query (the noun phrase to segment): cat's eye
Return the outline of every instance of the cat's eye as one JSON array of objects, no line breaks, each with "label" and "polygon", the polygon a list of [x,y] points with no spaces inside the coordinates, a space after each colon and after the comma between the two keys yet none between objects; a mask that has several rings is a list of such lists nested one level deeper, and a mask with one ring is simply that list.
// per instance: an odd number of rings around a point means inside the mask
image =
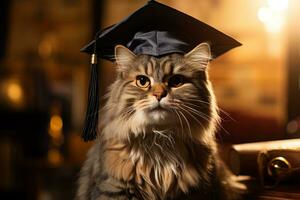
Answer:
[{"label": "cat's eye", "polygon": [[140,75],[136,77],[136,85],[141,88],[146,88],[150,86],[150,81],[148,77],[143,75]]},{"label": "cat's eye", "polygon": [[184,80],[185,82],[184,76],[180,75],[175,75],[171,77],[170,77],[168,81],[168,86],[171,87],[178,87],[184,84]]}]

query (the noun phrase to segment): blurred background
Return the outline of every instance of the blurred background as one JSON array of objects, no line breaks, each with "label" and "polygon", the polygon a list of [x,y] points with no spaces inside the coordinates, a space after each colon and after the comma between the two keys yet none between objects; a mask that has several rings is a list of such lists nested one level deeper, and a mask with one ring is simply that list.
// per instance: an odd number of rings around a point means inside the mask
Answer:
[{"label": "blurred background", "polygon": [[[73,199],[77,176],[87,150],[92,143],[84,143],[80,138],[84,120],[89,76],[89,56],[79,52],[80,48],[92,40],[96,31],[119,21],[146,3],[146,0],[0,0],[0,7],[0,195],[1,199],[59,200]],[[219,143],[240,143],[300,137],[300,22],[300,0],[245,0],[241,1],[231,0],[161,0],[159,1],[186,13],[236,38],[244,45],[233,50],[211,63],[210,74],[221,111],[223,122],[218,134]],[[111,63],[102,60],[100,73],[101,95],[107,91],[107,86],[114,80],[114,70]]]}]

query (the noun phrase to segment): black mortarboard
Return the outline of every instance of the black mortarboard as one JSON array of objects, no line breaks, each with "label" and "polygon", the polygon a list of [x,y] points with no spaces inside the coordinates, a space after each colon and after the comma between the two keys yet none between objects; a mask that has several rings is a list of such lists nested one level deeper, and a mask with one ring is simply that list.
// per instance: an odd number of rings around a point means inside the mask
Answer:
[{"label": "black mortarboard", "polygon": [[155,1],[149,1],[146,5],[136,11],[124,20],[105,29],[97,33],[95,39],[90,43],[80,50],[92,55],[92,69],[89,89],[88,108],[86,115],[86,119],[84,131],[82,137],[85,141],[92,140],[97,136],[97,129],[99,102],[99,91],[97,72],[97,55],[102,58],[114,61],[114,50],[115,46],[120,44],[125,46],[138,55],[143,54],[154,56],[160,56],[171,53],[187,53],[202,42],[208,42],[211,46],[212,57],[215,58],[233,48],[241,45],[238,41],[208,25],[190,16],[172,8]]}]

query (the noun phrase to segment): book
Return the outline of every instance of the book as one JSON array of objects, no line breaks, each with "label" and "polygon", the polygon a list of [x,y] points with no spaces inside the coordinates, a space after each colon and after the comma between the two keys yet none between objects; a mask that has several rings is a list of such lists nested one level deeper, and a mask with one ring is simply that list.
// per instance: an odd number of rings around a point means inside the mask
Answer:
[{"label": "book", "polygon": [[[259,166],[258,160],[259,156],[264,156],[265,159],[263,164],[266,165],[273,159],[281,157],[289,163],[293,169],[300,167],[300,139],[287,139],[289,140],[284,140],[261,142],[249,143],[223,146],[219,148],[220,155],[231,171],[236,175],[241,175],[260,176],[260,170],[259,170],[262,166]],[[267,165],[262,167],[266,170]]]}]

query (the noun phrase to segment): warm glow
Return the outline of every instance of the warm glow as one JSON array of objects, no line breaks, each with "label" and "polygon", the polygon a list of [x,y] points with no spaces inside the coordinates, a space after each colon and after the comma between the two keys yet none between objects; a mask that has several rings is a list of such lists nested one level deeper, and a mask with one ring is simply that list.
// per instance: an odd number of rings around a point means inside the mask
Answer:
[{"label": "warm glow", "polygon": [[38,52],[41,57],[46,59],[47,58],[51,57],[55,51],[57,44],[57,40],[55,35],[50,33],[46,34],[39,44],[38,47]]},{"label": "warm glow", "polygon": [[263,7],[259,9],[258,13],[258,17],[260,21],[266,23],[272,20],[272,10],[270,8],[266,7]]},{"label": "warm glow", "polygon": [[270,9],[279,10],[286,10],[288,9],[289,1],[287,0],[268,0],[268,5],[272,8]]},{"label": "warm glow", "polygon": [[268,32],[273,33],[277,33],[281,31],[284,24],[284,20],[281,18],[277,18],[279,19],[273,19],[275,20],[271,21],[265,25]]},{"label": "warm glow", "polygon": [[61,131],[63,126],[63,122],[61,116],[57,115],[53,115],[50,120],[50,129],[51,133],[56,133],[60,134]]},{"label": "warm glow", "polygon": [[54,146],[58,147],[63,143],[64,139],[64,137],[62,133],[63,124],[63,120],[62,120],[61,116],[57,115],[52,115],[50,120],[49,131],[49,135],[51,136],[51,140]]},{"label": "warm glow", "polygon": [[270,33],[279,33],[283,28],[286,16],[286,11],[288,7],[288,0],[268,0],[268,5],[260,8],[258,11],[257,16],[260,21],[264,23],[266,30]]},{"label": "warm glow", "polygon": [[50,149],[48,152],[48,159],[49,163],[55,166],[56,166],[62,163],[63,159],[63,158],[60,152],[56,149]]},{"label": "warm glow", "polygon": [[7,87],[7,95],[9,98],[10,99],[14,102],[20,102],[23,96],[23,94],[21,86],[17,83],[10,83]]}]

